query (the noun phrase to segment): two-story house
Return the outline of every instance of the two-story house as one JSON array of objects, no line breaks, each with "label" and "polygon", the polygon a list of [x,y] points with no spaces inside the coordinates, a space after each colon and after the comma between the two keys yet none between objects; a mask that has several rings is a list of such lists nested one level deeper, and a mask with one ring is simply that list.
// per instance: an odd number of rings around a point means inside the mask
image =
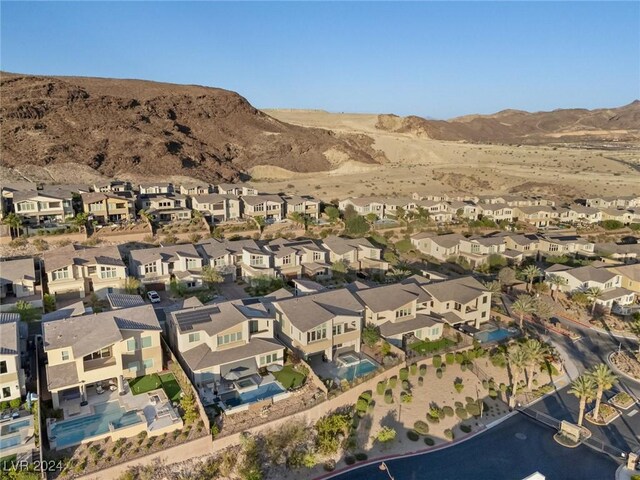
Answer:
[{"label": "two-story house", "polygon": [[422,232],[411,236],[411,243],[421,252],[442,261],[445,261],[452,257],[458,256],[460,251],[460,242],[466,238],[459,234],[448,234],[435,236],[429,232]]},{"label": "two-story house", "polygon": [[297,278],[303,275],[312,278],[329,278],[332,274],[331,265],[329,262],[329,251],[322,247],[312,240],[307,239],[303,240],[289,240],[280,238],[270,241],[264,248],[273,254],[274,268],[278,274],[284,277]]},{"label": "two-story house", "polygon": [[513,221],[514,213],[514,209],[505,203],[483,203],[478,205],[480,210],[479,214],[483,217],[489,218],[495,221],[500,221],[502,220],[510,222]]},{"label": "two-story house", "polygon": [[22,219],[24,223],[30,226],[36,226],[50,224],[58,224],[63,223],[66,219],[75,215],[73,207],[73,197],[71,192],[67,192],[60,190],[27,190],[13,193],[12,202],[14,212]]},{"label": "two-story house", "polygon": [[309,295],[274,301],[276,324],[276,337],[282,341],[299,355],[306,359],[318,355],[330,360],[337,354],[350,350],[360,352],[363,307],[355,297],[346,288],[330,291]]},{"label": "two-story house", "polygon": [[101,298],[105,298],[108,293],[124,292],[127,275],[127,269],[116,246],[94,247],[85,247],[72,244],[55,250],[45,251],[44,256],[44,269],[46,273],[48,290],[50,294],[78,298],[82,298],[89,294],[94,293]]},{"label": "two-story house", "polygon": [[144,210],[155,220],[162,223],[187,220],[191,219],[191,210],[187,204],[187,197],[179,194],[148,194],[140,195],[137,200],[137,209]]},{"label": "two-story house", "polygon": [[[459,244],[459,255],[465,257],[469,262],[471,267],[475,268],[487,262],[491,255],[497,255],[504,256],[507,250],[504,236],[475,236],[472,237],[460,239]],[[513,261],[514,255],[512,254],[507,257]],[[523,258],[515,255],[514,256],[520,260]]]},{"label": "two-story house", "polygon": [[401,283],[379,287],[359,289],[353,293],[360,301],[365,308],[364,313],[364,321],[365,325],[371,324],[379,328],[380,334],[389,342],[399,347],[404,348],[417,340],[435,340],[441,338],[443,331],[443,325],[442,321],[428,314],[428,307],[431,297],[416,283]]},{"label": "two-story house", "polygon": [[319,219],[321,202],[317,199],[308,195],[299,196],[295,195],[290,195],[282,197],[285,203],[287,216],[289,216],[293,213],[298,213],[315,220]]},{"label": "two-story house", "polygon": [[284,365],[284,346],[274,338],[274,318],[260,302],[248,304],[238,300],[210,305],[193,307],[171,312],[168,316],[168,325],[170,343],[184,368],[196,387],[200,388],[212,385],[211,389],[225,401],[229,397],[260,384],[261,378],[257,373],[273,364]]},{"label": "two-story house", "polygon": [[91,192],[82,194],[83,210],[90,215],[89,219],[97,221],[100,224],[116,223],[125,221],[129,222],[135,219],[135,202],[129,191],[116,194],[112,193]]},{"label": "two-story house", "polygon": [[434,221],[440,223],[451,222],[456,212],[451,210],[448,203],[442,200],[432,200],[424,199],[416,202],[416,209],[420,208],[424,210],[429,214],[429,218]]},{"label": "two-story house", "polygon": [[158,194],[167,195],[174,193],[174,187],[172,183],[160,182],[154,183],[147,183],[139,185],[139,191],[140,195],[154,195]]},{"label": "two-story house", "polygon": [[242,196],[251,196],[260,195],[257,189],[247,184],[233,184],[223,183],[217,185],[217,192],[221,194],[233,195],[237,197]]},{"label": "two-story house", "polygon": [[204,195],[194,195],[191,199],[193,209],[201,212],[212,224],[226,221],[239,219],[241,216],[241,202],[239,198],[231,195],[219,194],[206,194]]},{"label": "two-story house", "polygon": [[183,195],[192,196],[201,195],[205,195],[213,193],[213,188],[210,184],[204,183],[182,183],[179,188],[179,193]]},{"label": "two-story house", "polygon": [[37,308],[42,308],[42,292],[40,286],[39,271],[37,274],[34,261],[39,263],[39,259],[29,258],[23,258],[21,259],[2,259],[0,262],[0,311],[6,311],[14,308],[17,301],[25,301]]},{"label": "two-story house", "polygon": [[340,201],[338,206],[341,211],[344,211],[349,205],[360,215],[365,216],[369,214],[375,214],[380,219],[385,218],[386,213],[385,210],[385,199],[376,197],[364,197],[360,198],[348,198]]},{"label": "two-story house", "polygon": [[383,274],[387,272],[390,264],[382,259],[382,249],[377,247],[365,238],[357,238],[353,239],[335,236],[329,236],[322,240],[322,247],[329,252],[329,261],[332,265],[336,262],[344,262],[350,269],[375,274]]},{"label": "two-story house", "polygon": [[161,330],[155,311],[151,304],[95,314],[78,316],[43,323],[44,350],[47,356],[46,381],[47,388],[51,394],[54,408],[61,408],[64,401],[79,398],[86,402],[89,388],[106,388],[109,384],[116,385],[120,392],[126,392],[125,379],[137,377],[162,371],[163,363],[160,334]]},{"label": "two-story house", "polygon": [[129,264],[130,274],[136,277],[145,285],[148,290],[163,290],[174,281],[184,284],[188,288],[197,288],[202,286],[202,274],[203,260],[193,244],[182,244],[180,245],[162,246],[154,248],[133,250],[129,252]]},{"label": "two-story house", "polygon": [[130,182],[117,180],[113,180],[108,182],[100,183],[95,183],[92,187],[93,192],[111,193],[122,193],[127,192],[132,193],[132,186]]},{"label": "two-story house", "polygon": [[528,223],[538,227],[545,227],[550,225],[555,220],[559,219],[559,212],[553,207],[544,205],[536,206],[516,206],[513,210],[513,217],[514,221],[519,221]]},{"label": "two-story house", "polygon": [[25,383],[25,375],[22,367],[21,354],[25,351],[26,343],[26,337],[23,339],[20,331],[20,315],[16,313],[0,313],[0,402],[8,402],[14,399],[19,399],[26,394]]},{"label": "two-story house", "polygon": [[251,218],[262,217],[267,221],[281,221],[284,217],[284,201],[279,195],[272,195],[264,194],[262,195],[246,195],[242,196],[242,215],[246,218]]}]

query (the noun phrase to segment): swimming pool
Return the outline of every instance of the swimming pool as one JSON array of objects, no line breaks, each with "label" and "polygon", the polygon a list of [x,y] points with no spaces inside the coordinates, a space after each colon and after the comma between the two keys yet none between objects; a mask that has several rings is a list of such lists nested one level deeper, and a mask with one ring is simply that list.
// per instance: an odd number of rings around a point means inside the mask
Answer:
[{"label": "swimming pool", "polygon": [[516,332],[512,332],[505,328],[500,327],[493,330],[483,331],[475,334],[475,338],[482,343],[497,342],[513,336]]},{"label": "swimming pool", "polygon": [[238,393],[228,398],[223,398],[223,401],[227,407],[236,407],[240,405],[253,403],[270,398],[278,394],[285,392],[285,390],[278,382],[271,382],[257,387],[257,388],[246,392]]},{"label": "swimming pool", "polygon": [[15,436],[8,437],[4,437],[0,438],[0,450],[8,449],[17,445],[20,444],[21,440],[21,436],[19,435],[13,435]]},{"label": "swimming pool", "polygon": [[141,421],[136,411],[126,411],[120,406],[118,402],[109,402],[109,403],[94,405],[94,414],[57,422],[51,428],[51,433],[55,440],[57,449],[63,448],[81,443],[83,440],[109,432],[109,425],[112,424],[115,430],[141,423]]},{"label": "swimming pool", "polygon": [[377,370],[377,365],[369,359],[365,358],[360,360],[356,362],[351,363],[347,366],[345,366],[338,368],[337,377],[341,379],[345,379],[350,382],[357,378],[364,376],[373,371]]},{"label": "swimming pool", "polygon": [[0,434],[4,436],[5,435],[16,432],[22,428],[31,425],[31,420],[28,418],[23,420],[6,425],[2,426],[0,430]]}]

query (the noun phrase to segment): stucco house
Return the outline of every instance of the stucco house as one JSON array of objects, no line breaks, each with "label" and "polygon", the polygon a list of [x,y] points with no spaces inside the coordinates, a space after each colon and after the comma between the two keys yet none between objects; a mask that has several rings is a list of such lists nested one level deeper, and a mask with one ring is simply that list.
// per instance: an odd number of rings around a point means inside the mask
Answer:
[{"label": "stucco house", "polygon": [[203,261],[193,244],[182,244],[145,249],[133,250],[129,253],[129,267],[131,275],[137,277],[145,285],[148,290],[163,290],[174,281],[182,283],[188,288],[197,288],[202,286],[202,279],[201,274],[203,265]]},{"label": "stucco house", "polygon": [[22,365],[22,361],[21,357],[26,347],[26,335],[21,335],[20,320],[19,314],[15,313],[0,313],[0,402],[8,402],[14,399],[19,399],[26,394],[25,383],[25,374]]}]

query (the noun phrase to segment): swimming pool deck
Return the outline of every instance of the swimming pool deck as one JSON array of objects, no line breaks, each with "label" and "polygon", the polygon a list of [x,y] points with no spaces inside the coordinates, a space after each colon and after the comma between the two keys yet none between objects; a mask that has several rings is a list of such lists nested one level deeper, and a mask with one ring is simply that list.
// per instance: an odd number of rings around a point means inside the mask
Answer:
[{"label": "swimming pool deck", "polygon": [[[330,379],[340,378],[341,374],[341,370],[346,365],[342,365],[337,357],[332,361],[328,361],[326,362],[322,361],[320,357],[316,356],[310,359],[309,364],[316,374],[321,378],[332,378]],[[355,355],[364,360],[368,360],[378,367],[381,366],[374,359],[362,352],[349,351],[342,354],[339,356],[346,355]]]}]

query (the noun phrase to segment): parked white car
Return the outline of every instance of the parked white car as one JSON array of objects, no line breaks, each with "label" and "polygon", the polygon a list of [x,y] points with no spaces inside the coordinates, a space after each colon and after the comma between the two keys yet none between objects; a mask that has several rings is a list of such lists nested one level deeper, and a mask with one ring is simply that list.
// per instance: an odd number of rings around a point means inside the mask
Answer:
[{"label": "parked white car", "polygon": [[157,291],[149,291],[148,293],[147,291],[147,296],[149,299],[151,303],[160,303],[161,301],[161,299]]}]

